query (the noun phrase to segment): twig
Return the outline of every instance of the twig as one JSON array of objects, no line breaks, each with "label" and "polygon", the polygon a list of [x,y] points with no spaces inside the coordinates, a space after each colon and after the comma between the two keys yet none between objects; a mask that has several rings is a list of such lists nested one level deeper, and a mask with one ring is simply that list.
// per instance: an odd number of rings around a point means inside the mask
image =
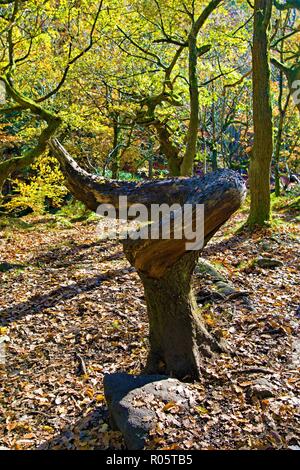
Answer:
[{"label": "twig", "polygon": [[87,371],[84,359],[83,358],[79,353],[75,352],[75,356],[79,363],[78,370],[78,375],[87,375]]},{"label": "twig", "polygon": [[241,373],[250,373],[248,374],[257,373],[274,374],[275,371],[273,370],[262,367],[252,367],[250,368],[242,369],[238,369],[232,372],[236,374]]},{"label": "twig", "polygon": [[66,421],[70,422],[73,420],[70,418],[64,417],[60,415],[59,416],[57,415],[49,414],[45,412],[38,410],[28,410],[19,408],[15,408],[14,411],[19,411],[26,414],[31,415],[41,415],[49,419],[62,419]]}]

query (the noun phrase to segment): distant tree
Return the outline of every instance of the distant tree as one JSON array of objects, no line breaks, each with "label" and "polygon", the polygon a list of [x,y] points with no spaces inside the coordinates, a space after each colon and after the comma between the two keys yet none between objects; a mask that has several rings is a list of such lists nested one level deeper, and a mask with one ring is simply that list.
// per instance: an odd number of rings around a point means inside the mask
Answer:
[{"label": "distant tree", "polygon": [[[7,98],[6,102],[0,106],[0,115],[8,117],[17,113],[28,111],[36,117],[37,123],[37,133],[35,140],[30,149],[25,151],[22,155],[14,156],[0,163],[0,192],[4,182],[13,172],[18,171],[30,165],[46,150],[48,142],[62,124],[62,119],[54,109],[44,104],[49,102],[63,87],[73,65],[93,48],[95,31],[104,0],[100,1],[92,15],[91,24],[86,25],[87,33],[84,39],[85,43],[81,48],[82,38],[77,36],[79,44],[75,42],[74,32],[71,25],[72,6],[68,9],[57,10],[56,2],[52,1],[49,7],[47,20],[43,18],[44,12],[40,5],[27,1],[14,0],[1,2],[6,6],[0,19],[4,21],[5,26],[0,33],[2,42],[5,46],[0,61],[0,81],[4,85]],[[49,89],[44,90],[40,83],[35,87],[31,83],[23,82],[24,91],[18,89],[15,82],[22,82],[18,73],[34,52],[41,48],[40,36],[44,39],[43,45],[50,57],[53,76],[49,73],[47,84]],[[60,54],[60,60],[67,61],[62,67],[60,78],[56,80],[56,69],[52,69],[54,58]],[[53,40],[48,33],[54,28],[54,24],[61,29],[61,35]],[[29,13],[33,16],[26,22],[29,4],[33,8]],[[46,61],[43,68],[47,70],[49,65]],[[43,58],[48,60],[48,54]],[[45,82],[44,76],[40,82]],[[11,101],[16,104],[10,106]],[[32,81],[36,77],[32,76]]]},{"label": "distant tree", "polygon": [[270,174],[273,149],[273,125],[270,90],[270,31],[272,11],[272,0],[255,0],[254,5],[254,25],[252,55],[253,65],[253,111],[254,133],[254,145],[250,163],[250,169],[249,173],[250,181],[250,190],[251,198],[250,213],[248,219],[249,226],[263,226],[270,218]]}]

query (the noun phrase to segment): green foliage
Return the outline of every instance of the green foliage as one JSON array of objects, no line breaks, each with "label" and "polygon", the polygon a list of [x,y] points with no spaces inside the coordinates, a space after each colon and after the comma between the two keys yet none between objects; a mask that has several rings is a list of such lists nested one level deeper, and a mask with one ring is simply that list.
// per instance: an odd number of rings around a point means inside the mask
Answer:
[{"label": "green foliage", "polygon": [[17,210],[30,208],[35,214],[43,214],[50,206],[53,208],[58,208],[62,203],[64,197],[68,192],[63,183],[63,176],[59,168],[59,164],[55,158],[46,155],[41,157],[30,167],[33,174],[28,181],[25,181],[18,179],[13,182],[14,193],[11,199],[5,204],[5,208],[10,212],[13,212]]},{"label": "green foliage", "polygon": [[299,215],[300,211],[300,189],[299,185],[289,191],[283,196],[276,198],[275,195],[272,195],[272,206],[274,210],[285,212],[288,211],[294,211],[298,213]]},{"label": "green foliage", "polygon": [[[209,4],[207,0],[192,1],[170,0],[108,0],[104,2],[94,30],[90,50],[91,30],[100,3],[86,0],[46,1],[26,0],[1,5],[0,28],[3,49],[0,60],[0,74],[9,74],[15,90],[50,113],[56,113],[63,121],[58,136],[75,159],[88,171],[111,177],[113,166],[117,161],[120,179],[139,179],[138,170],[147,168],[148,160],[153,162],[153,177],[169,176],[168,158],[154,123],[160,123],[169,134],[169,144],[177,149],[180,161],[185,152],[190,109],[188,48],[184,47],[166,81],[166,72],[181,44],[186,44],[193,22]],[[203,25],[197,37],[197,49],[210,46],[209,52],[198,58],[197,71],[199,82],[199,112],[200,120],[197,143],[197,167],[202,171],[210,171],[215,166],[247,170],[253,143],[251,49],[253,22],[253,10],[245,0],[231,0],[220,4]],[[12,96],[6,96],[6,105],[0,104],[0,163],[32,148],[45,124],[44,118],[27,109],[4,112],[3,108],[17,105]],[[51,175],[37,179],[38,168],[28,171],[28,180],[19,179],[14,182],[14,194],[7,206],[8,211],[29,207],[39,213],[45,211],[50,200],[51,207],[59,207],[66,189],[59,190],[60,180]],[[299,61],[299,12],[281,11],[273,10],[273,31],[271,56],[281,60],[290,68]],[[280,174],[286,174],[286,164],[293,173],[299,166],[299,118],[291,102],[286,113],[279,162]],[[278,133],[279,113],[277,106],[279,90],[277,69],[273,68],[271,84],[275,137]],[[284,101],[289,91],[288,81],[284,78],[283,95]],[[44,101],[39,101],[57,87],[62,82],[61,87]],[[158,99],[158,104],[152,109],[147,108],[152,99]],[[146,113],[148,121],[138,119]],[[79,54],[79,60],[72,61]],[[159,99],[165,92],[165,99]]]},{"label": "green foliage", "polygon": [[56,221],[60,221],[67,220],[71,222],[84,221],[92,220],[95,216],[83,203],[72,198],[68,203],[63,206],[55,215]]}]

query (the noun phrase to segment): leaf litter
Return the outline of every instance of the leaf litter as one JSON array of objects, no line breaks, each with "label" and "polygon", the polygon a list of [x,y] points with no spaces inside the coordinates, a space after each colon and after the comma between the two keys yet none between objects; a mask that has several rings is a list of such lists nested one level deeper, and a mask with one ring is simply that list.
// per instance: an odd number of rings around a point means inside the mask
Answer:
[{"label": "leaf litter", "polygon": [[[0,298],[0,340],[5,349],[5,363],[0,366],[0,447],[12,449],[125,449],[121,434],[111,428],[103,388],[103,375],[119,371],[138,375],[146,360],[148,327],[145,303],[141,283],[122,253],[121,246],[114,241],[97,241],[95,225],[78,222],[69,227],[59,229],[36,219],[31,220],[35,230],[7,229],[0,234],[0,261],[17,267],[1,273]],[[234,354],[222,354],[207,363],[201,382],[188,385],[193,397],[187,410],[175,401],[165,403],[151,397],[137,405],[156,411],[146,449],[297,449],[300,445],[300,349],[299,326],[299,252],[296,241],[299,233],[294,225],[283,225],[271,232],[267,229],[252,235],[245,232],[234,235],[227,234],[244,215],[238,214],[206,247],[203,256],[225,275],[237,290],[248,293],[242,296],[214,297],[199,306],[199,311],[204,317],[210,330],[226,340]],[[274,257],[283,263],[274,269],[263,269],[256,261],[262,257]],[[194,281],[195,291],[204,289],[209,292],[212,286],[210,280],[196,274]]]}]

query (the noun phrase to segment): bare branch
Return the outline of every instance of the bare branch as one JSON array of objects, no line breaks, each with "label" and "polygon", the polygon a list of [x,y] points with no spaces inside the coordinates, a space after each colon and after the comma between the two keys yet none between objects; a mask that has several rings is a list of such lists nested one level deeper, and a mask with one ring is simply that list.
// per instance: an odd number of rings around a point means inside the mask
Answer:
[{"label": "bare branch", "polygon": [[132,45],[145,54],[155,59],[156,63],[164,69],[166,68],[164,64],[161,61],[160,57],[156,54],[146,49],[139,44],[128,34],[119,26],[118,25],[118,29]]},{"label": "bare branch", "polygon": [[281,37],[274,42],[271,46],[272,49],[275,49],[277,45],[281,42],[282,42],[296,34],[300,32],[299,30],[293,30],[293,31]]},{"label": "bare branch", "polygon": [[[102,9],[103,0],[101,0],[99,4],[97,12],[93,22],[89,37],[89,44],[84,49],[71,59],[68,62],[61,79],[57,86],[54,89],[44,96],[36,100],[39,103],[44,101],[48,99],[57,93],[61,88],[65,82],[70,69],[72,65],[76,62],[93,47],[94,42],[93,39],[94,33],[99,16]],[[71,52],[69,48],[69,57]]]}]

